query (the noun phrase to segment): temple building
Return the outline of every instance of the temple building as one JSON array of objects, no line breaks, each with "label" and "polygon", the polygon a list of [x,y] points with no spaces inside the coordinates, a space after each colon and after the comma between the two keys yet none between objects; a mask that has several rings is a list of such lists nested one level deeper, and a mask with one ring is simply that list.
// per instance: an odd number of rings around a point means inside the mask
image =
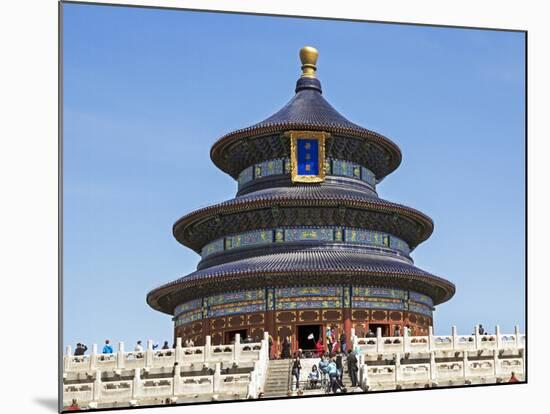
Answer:
[{"label": "temple building", "polygon": [[385,136],[352,123],[334,109],[323,97],[321,84],[316,75],[317,51],[310,46],[300,49],[302,74],[296,84],[294,97],[280,110],[260,123],[224,135],[211,147],[211,158],[215,165],[235,179],[238,186],[235,198],[184,215],[173,225],[173,235],[182,244],[202,256],[196,271],[148,292],[147,301],[150,306],[173,317],[175,336],[202,345],[209,334],[213,344],[231,343],[236,333],[242,338],[261,339],[265,330],[271,334],[275,344],[273,352],[278,352],[284,337],[290,338],[293,349],[311,349],[318,338],[326,342],[325,333],[328,327],[334,328],[337,339],[343,331],[350,341],[352,327],[358,337],[381,328],[383,336],[392,336],[397,328],[409,327],[414,335],[425,335],[433,324],[433,307],[450,299],[456,290],[453,283],[415,267],[410,253],[431,235],[434,223],[428,216],[412,208],[381,199],[378,195],[378,184],[401,163],[401,152],[397,145]]}]

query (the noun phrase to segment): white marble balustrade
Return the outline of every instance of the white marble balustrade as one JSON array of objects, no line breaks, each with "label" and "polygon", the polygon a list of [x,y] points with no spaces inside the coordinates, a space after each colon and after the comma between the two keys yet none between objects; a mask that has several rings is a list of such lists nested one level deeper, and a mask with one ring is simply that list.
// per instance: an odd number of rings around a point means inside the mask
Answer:
[{"label": "white marble balustrade", "polygon": [[382,337],[379,329],[375,338],[358,338],[352,333],[352,342],[358,354],[360,368],[359,377],[363,390],[373,390],[428,387],[444,385],[458,385],[503,382],[508,381],[513,372],[520,381],[524,380],[525,370],[525,337],[516,326],[514,334],[501,334],[498,325],[494,334],[479,335],[477,326],[474,335],[457,335],[454,327],[450,336],[434,336],[431,327],[428,336],[410,337],[406,335],[402,337]]},{"label": "white marble balustrade", "polygon": [[[74,398],[82,405],[92,408],[111,403],[126,405],[138,405],[140,400],[165,399],[176,400],[180,397],[204,395],[213,397],[218,394],[237,395],[241,398],[258,398],[259,393],[263,392],[268,364],[268,336],[266,332],[263,340],[256,343],[241,343],[237,334],[233,345],[212,346],[208,336],[204,347],[182,347],[179,337],[175,349],[163,350],[152,350],[152,341],[148,341],[146,350],[139,352],[124,352],[124,344],[120,342],[118,352],[111,354],[98,354],[96,344],[92,348],[91,355],[77,356],[71,355],[70,346],[64,358],[64,372],[63,399],[64,405],[69,405]],[[252,366],[250,373],[222,374],[221,365],[228,366]],[[192,368],[215,366],[213,375],[191,375],[181,376],[183,372],[193,372]],[[159,371],[168,373],[160,378],[142,378],[142,372]],[[116,380],[123,372],[125,376],[129,371],[133,371],[132,379]],[[107,377],[101,373],[108,373]]]}]

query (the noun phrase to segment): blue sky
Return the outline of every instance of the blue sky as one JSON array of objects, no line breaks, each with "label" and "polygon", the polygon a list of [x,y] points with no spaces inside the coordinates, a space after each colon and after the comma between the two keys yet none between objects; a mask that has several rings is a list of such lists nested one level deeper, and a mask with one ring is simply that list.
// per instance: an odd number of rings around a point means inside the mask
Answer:
[{"label": "blue sky", "polygon": [[102,343],[106,337],[132,346],[139,339],[172,340],[171,317],[152,310],[144,300],[149,289],[194,271],[200,257],[177,242],[171,234],[172,223],[193,209],[234,197],[237,183],[210,163],[209,150],[214,141],[226,132],[258,122],[275,112],[291,98],[300,73],[298,49],[308,43],[319,49],[318,73],[326,99],[352,122],[386,135],[399,145],[404,156],[401,166],[377,187],[380,197],[416,208],[432,217],[436,225],[432,237],[412,253],[417,266],[453,281],[458,291],[453,298],[435,310],[435,332],[445,334],[456,324],[460,333],[470,333],[477,322],[491,328],[498,323],[507,332],[517,323],[524,329],[525,264],[524,35],[520,33],[180,11],[66,4],[64,10],[63,80],[64,118],[64,345]]}]

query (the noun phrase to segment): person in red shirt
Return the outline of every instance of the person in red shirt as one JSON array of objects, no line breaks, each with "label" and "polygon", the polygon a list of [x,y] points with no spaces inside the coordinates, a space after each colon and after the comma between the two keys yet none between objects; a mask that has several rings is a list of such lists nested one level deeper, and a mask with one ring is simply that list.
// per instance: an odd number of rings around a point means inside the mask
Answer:
[{"label": "person in red shirt", "polygon": [[323,353],[323,344],[321,339],[319,338],[315,345],[316,355],[318,357],[320,357]]},{"label": "person in red shirt", "polygon": [[78,404],[76,399],[73,399],[72,402],[72,404],[67,407],[67,411],[76,411],[80,410],[80,406]]},{"label": "person in red shirt", "polygon": [[512,371],[511,376],[508,382],[511,383],[518,383],[519,381],[517,377],[516,378],[514,371],[513,373]]}]

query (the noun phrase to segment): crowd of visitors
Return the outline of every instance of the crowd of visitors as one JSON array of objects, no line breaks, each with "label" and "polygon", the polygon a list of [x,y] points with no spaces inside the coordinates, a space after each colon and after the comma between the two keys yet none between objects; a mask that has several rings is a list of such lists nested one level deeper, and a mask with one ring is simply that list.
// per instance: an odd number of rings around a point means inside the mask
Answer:
[{"label": "crowd of visitors", "polygon": [[[321,359],[318,364],[313,364],[311,370],[308,374],[306,386],[309,388],[325,387],[325,393],[348,392],[343,383],[344,371],[344,366],[346,365],[352,388],[358,387],[358,360],[355,351],[350,349],[347,354],[342,351],[334,353],[325,353],[321,355]],[[303,350],[298,350],[294,355],[291,370],[292,376],[297,390],[300,390],[300,373],[302,369]],[[339,344],[341,350],[343,345]]]},{"label": "crowd of visitors", "polygon": [[[77,343],[74,353],[75,356],[84,356],[88,348],[86,345],[81,343]],[[106,339],[101,352],[103,354],[110,354],[114,353],[113,347],[109,339]],[[134,352],[138,354],[143,352],[144,348],[141,340],[138,340],[134,348]],[[184,347],[193,347],[194,345],[193,340],[189,339],[184,342]],[[171,349],[168,341],[165,341],[160,349],[165,350]],[[155,342],[152,346],[152,349],[155,350],[159,349],[159,344]],[[173,344],[172,348],[175,348],[176,344]]]}]

